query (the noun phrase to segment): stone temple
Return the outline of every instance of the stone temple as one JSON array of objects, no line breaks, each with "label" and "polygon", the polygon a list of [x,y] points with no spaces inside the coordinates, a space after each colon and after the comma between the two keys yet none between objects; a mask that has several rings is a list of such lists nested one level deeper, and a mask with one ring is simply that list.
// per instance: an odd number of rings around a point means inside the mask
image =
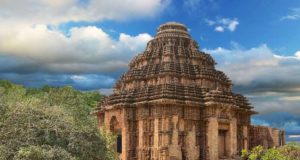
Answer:
[{"label": "stone temple", "polygon": [[251,115],[257,114],[244,96],[232,92],[232,83],[224,73],[215,69],[216,62],[210,55],[200,50],[197,42],[192,39],[184,25],[176,22],[168,22],[158,27],[156,36],[148,42],[145,51],[134,58],[129,65],[129,69],[119,80],[115,85],[113,94],[107,97],[97,108],[94,113],[98,116],[99,127],[117,135],[115,147],[122,160],[203,160],[236,159],[242,149],[249,149],[258,145],[269,147],[280,146],[284,144],[284,132],[277,129],[259,126],[251,126],[250,121]]}]

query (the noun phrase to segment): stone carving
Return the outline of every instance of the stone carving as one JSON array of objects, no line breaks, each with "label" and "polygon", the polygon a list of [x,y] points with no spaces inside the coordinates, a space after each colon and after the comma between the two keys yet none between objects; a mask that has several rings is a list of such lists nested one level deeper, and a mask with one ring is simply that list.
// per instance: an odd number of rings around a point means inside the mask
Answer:
[{"label": "stone carving", "polygon": [[[258,134],[263,135],[267,135],[266,131],[271,129],[264,129],[256,128],[250,125],[250,116],[255,113],[246,98],[231,91],[232,84],[228,77],[222,72],[215,69],[215,62],[210,55],[199,50],[197,42],[191,39],[186,27],[182,24],[174,22],[170,22],[160,26],[157,31],[155,38],[148,42],[147,46],[144,52],[138,55],[130,62],[128,71],[122,75],[115,85],[113,94],[107,97],[97,108],[94,113],[98,116],[99,128],[111,128],[111,132],[116,132],[116,127],[118,127],[118,133],[122,142],[118,142],[122,148],[122,152],[119,156],[124,160],[200,160],[235,159],[242,149],[251,147],[260,144]],[[283,132],[278,130],[278,132],[272,134],[271,139],[277,139],[276,146],[284,144],[283,136]],[[275,146],[275,142],[269,143],[265,147]],[[113,121],[110,120],[114,117]]]}]

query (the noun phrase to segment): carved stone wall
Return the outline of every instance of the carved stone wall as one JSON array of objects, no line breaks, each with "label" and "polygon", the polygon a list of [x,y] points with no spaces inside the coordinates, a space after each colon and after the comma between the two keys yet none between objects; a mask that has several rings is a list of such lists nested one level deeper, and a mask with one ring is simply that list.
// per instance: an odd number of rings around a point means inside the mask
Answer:
[{"label": "carved stone wall", "polygon": [[284,131],[274,128],[262,126],[251,126],[249,131],[250,137],[250,148],[260,145],[261,145],[265,148],[278,147],[284,145],[285,143]]},{"label": "carved stone wall", "polygon": [[[169,22],[160,26],[154,39],[148,42],[147,46],[144,52],[137,55],[129,64],[129,70],[120,77],[114,88],[114,93],[106,98],[97,108],[94,113],[98,116],[99,127],[120,135],[122,138],[122,150],[119,156],[124,160],[202,160],[235,159],[243,148],[248,148],[253,146],[252,140],[259,142],[258,137],[254,137],[256,132],[265,134],[267,130],[256,129],[250,125],[250,119],[251,115],[257,113],[252,111],[252,107],[246,98],[231,91],[232,84],[228,77],[222,72],[215,69],[215,62],[210,55],[199,50],[199,46],[190,36],[185,26],[181,24],[173,22]],[[283,133],[281,132],[272,131],[273,138],[271,144],[278,145],[283,144],[281,139],[275,139]]]}]

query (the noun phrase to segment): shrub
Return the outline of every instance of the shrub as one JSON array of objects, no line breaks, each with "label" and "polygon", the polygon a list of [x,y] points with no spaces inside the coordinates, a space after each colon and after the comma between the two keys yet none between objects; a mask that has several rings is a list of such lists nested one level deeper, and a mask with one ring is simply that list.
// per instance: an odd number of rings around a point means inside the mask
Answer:
[{"label": "shrub", "polygon": [[300,144],[296,143],[289,143],[284,146],[277,148],[264,149],[262,146],[253,147],[251,151],[243,150],[242,151],[241,159],[246,160],[300,160]]}]

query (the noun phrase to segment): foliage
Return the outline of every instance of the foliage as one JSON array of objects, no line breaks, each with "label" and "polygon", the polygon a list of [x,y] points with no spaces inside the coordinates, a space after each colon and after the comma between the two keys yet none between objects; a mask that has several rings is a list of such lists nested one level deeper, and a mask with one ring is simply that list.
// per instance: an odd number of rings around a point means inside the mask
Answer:
[{"label": "foliage", "polygon": [[[115,143],[117,136],[114,134],[110,132],[107,132],[107,130],[103,129],[101,130],[100,131],[102,136],[103,136],[107,143],[106,144],[106,148],[114,148]],[[115,153],[115,150],[108,150],[109,159],[119,160],[120,159],[119,155]]]},{"label": "foliage", "polygon": [[294,160],[295,159],[300,160],[300,144],[295,142],[293,143],[289,143],[283,147],[281,148],[280,149],[281,152],[286,156],[291,157],[289,158]]},{"label": "foliage", "polygon": [[260,159],[263,152],[263,147],[261,146],[256,146],[258,147],[254,147],[251,151],[251,154],[249,155],[249,159],[252,160]]},{"label": "foliage", "polygon": [[242,150],[242,153],[241,158],[245,160],[300,160],[300,144],[294,143],[288,143],[287,145],[277,148],[264,149],[262,146],[258,146],[253,148],[252,149],[249,153],[247,150]]},{"label": "foliage", "polygon": [[15,160],[55,160],[59,159],[70,160],[76,160],[76,158],[72,157],[70,153],[69,153],[65,150],[59,147],[43,146],[29,146],[20,149],[14,159]]},{"label": "foliage", "polygon": [[97,92],[81,92],[70,87],[54,87],[46,86],[42,88],[25,88],[22,86],[13,84],[8,81],[0,81],[0,160],[5,159],[11,160],[44,159],[50,160],[54,159],[105,160],[115,159],[115,152],[107,147],[112,143],[110,135],[106,134],[100,134],[97,126],[95,117],[89,114],[97,102],[101,100],[102,96]]}]

